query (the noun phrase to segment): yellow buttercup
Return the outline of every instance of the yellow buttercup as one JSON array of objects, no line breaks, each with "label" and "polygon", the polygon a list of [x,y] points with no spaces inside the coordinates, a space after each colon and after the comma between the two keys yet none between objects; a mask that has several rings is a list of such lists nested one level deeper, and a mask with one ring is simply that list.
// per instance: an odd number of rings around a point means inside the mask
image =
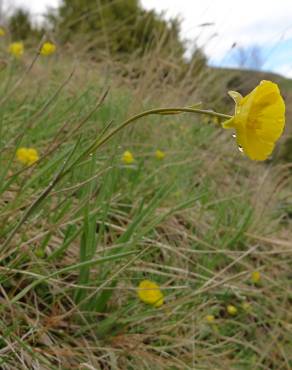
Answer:
[{"label": "yellow buttercup", "polygon": [[50,42],[45,42],[42,46],[40,50],[41,55],[46,56],[48,56],[54,53],[55,53],[56,49],[56,45]]},{"label": "yellow buttercup", "polygon": [[283,132],[285,124],[285,104],[277,84],[264,80],[249,94],[243,98],[238,92],[231,91],[229,94],[234,100],[236,104],[235,115],[230,119],[222,124],[224,128],[234,128],[236,132],[236,139],[243,152],[251,159],[261,161],[266,159],[272,152],[276,142]]},{"label": "yellow buttercup", "polygon": [[33,148],[29,148],[21,147],[16,152],[16,156],[18,160],[22,163],[26,165],[31,165],[35,163],[35,162],[39,160],[39,156],[37,150]]},{"label": "yellow buttercup", "polygon": [[231,305],[228,305],[226,309],[229,315],[235,316],[238,312],[238,310],[235,306]]},{"label": "yellow buttercup", "polygon": [[163,295],[159,287],[155,282],[148,280],[144,280],[140,282],[140,283],[137,290],[138,298],[139,296],[140,300],[147,304],[153,305],[155,307],[160,307],[163,303]]},{"label": "yellow buttercup", "polygon": [[256,284],[260,282],[261,278],[261,273],[258,271],[253,271],[251,275],[251,278],[252,282]]},{"label": "yellow buttercup", "polygon": [[157,151],[156,149],[155,156],[158,160],[162,160],[164,159],[166,154],[164,154],[166,153],[162,151],[158,149]]},{"label": "yellow buttercup", "polygon": [[9,53],[15,57],[19,58],[20,57],[23,55],[24,51],[24,46],[22,42],[14,42],[9,45]]},{"label": "yellow buttercup", "polygon": [[132,164],[135,160],[133,154],[129,151],[128,150],[124,152],[122,156],[122,162],[126,164]]}]

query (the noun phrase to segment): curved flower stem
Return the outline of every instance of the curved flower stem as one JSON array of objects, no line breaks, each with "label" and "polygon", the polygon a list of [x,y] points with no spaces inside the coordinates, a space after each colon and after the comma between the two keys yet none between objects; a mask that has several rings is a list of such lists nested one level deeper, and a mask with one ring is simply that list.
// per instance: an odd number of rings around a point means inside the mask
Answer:
[{"label": "curved flower stem", "polygon": [[224,119],[228,119],[232,118],[232,116],[212,111],[185,107],[186,108],[159,108],[146,111],[136,115],[123,122],[117,127],[100,139],[99,139],[94,143],[84,152],[76,160],[66,171],[70,170],[72,166],[73,166],[82,159],[93,152],[104,144],[109,140],[117,133],[129,125],[133,122],[143,117],[150,115],[155,115],[159,114],[164,115],[170,115],[184,113],[190,113],[203,114]]},{"label": "curved flower stem", "polygon": [[229,120],[232,116],[212,111],[188,107],[184,107],[182,108],[160,108],[148,110],[138,114],[126,120],[119,125],[106,135],[99,138],[74,161],[61,175],[59,179],[63,178],[66,174],[70,172],[72,168],[89,155],[91,154],[108,141],[117,133],[132,123],[143,117],[150,115],[158,115],[156,114],[165,115],[170,115],[184,113],[191,113],[202,114],[225,119]]},{"label": "curved flower stem", "polygon": [[190,113],[203,114],[215,117],[226,119],[230,119],[232,116],[227,115],[207,110],[198,109],[194,108],[184,108],[161,108],[149,110],[136,115],[121,123],[120,125],[104,136],[101,133],[101,137],[96,140],[92,145],[77,157],[75,161],[68,166],[65,171],[65,167],[69,160],[73,154],[77,146],[77,144],[64,163],[61,169],[57,174],[55,178],[26,211],[1,247],[1,250],[4,250],[9,244],[13,237],[22,225],[40,204],[49,194],[53,189],[55,185],[75,167],[79,162],[92,153],[108,141],[117,133],[129,125],[133,122],[143,117],[150,115],[162,114],[165,115],[170,115],[182,113]]}]

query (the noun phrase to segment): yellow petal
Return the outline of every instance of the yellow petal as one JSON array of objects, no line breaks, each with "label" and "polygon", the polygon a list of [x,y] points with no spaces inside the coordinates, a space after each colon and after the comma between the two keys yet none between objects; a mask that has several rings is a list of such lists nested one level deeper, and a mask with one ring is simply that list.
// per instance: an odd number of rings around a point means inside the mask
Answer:
[{"label": "yellow petal", "polygon": [[233,91],[228,91],[229,96],[233,99],[236,104],[239,104],[243,98],[241,94],[239,92]]},{"label": "yellow petal", "polygon": [[244,152],[250,159],[262,161],[268,158],[268,157],[272,152],[274,148],[274,143],[262,140],[260,137],[256,136],[252,130],[247,130],[245,136],[239,134],[237,135],[239,144],[243,149]]},{"label": "yellow petal", "polygon": [[237,127],[235,125],[235,121],[233,116],[232,118],[231,118],[228,120],[222,123],[222,127],[226,129],[229,129]]}]

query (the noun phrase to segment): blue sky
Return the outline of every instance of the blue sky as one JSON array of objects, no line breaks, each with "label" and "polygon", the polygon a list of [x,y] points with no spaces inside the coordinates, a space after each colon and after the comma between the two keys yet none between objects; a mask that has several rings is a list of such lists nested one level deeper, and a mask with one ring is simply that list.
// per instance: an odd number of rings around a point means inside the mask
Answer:
[{"label": "blue sky", "polygon": [[[182,24],[182,38],[188,41],[190,48],[194,41],[203,48],[209,59],[210,64],[233,67],[237,65],[236,53],[239,49],[248,55],[254,49],[260,50],[261,58],[264,62],[261,68],[276,72],[292,78],[292,0],[265,0],[246,0],[241,2],[233,0],[141,0],[142,5],[148,9],[155,9],[160,12],[164,12],[166,17],[180,16]],[[4,0],[5,7],[11,7],[17,5],[22,5],[29,9],[36,15],[41,14],[47,6],[57,6],[59,0]],[[202,23],[211,23],[211,25],[202,27]],[[236,47],[231,48],[236,42]]]},{"label": "blue sky", "polygon": [[[271,44],[262,44],[258,43],[246,45],[240,49],[235,47],[226,52],[222,57],[223,58],[217,57],[212,59],[210,64],[229,67],[236,67],[240,66],[244,68],[252,68],[273,71],[292,78],[292,38],[288,38]],[[244,56],[245,58],[245,65],[240,63],[244,63]],[[254,55],[256,52],[256,58]]]},{"label": "blue sky", "polygon": [[269,70],[269,69],[277,71],[282,74],[288,76],[292,78],[292,38],[290,38],[280,42],[271,50],[267,49],[271,53],[269,58],[267,58],[267,61],[264,67]]}]

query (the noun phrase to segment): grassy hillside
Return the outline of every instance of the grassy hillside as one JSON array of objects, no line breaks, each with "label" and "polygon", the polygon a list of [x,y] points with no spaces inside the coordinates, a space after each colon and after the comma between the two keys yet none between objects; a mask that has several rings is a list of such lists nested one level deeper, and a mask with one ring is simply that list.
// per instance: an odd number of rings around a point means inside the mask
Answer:
[{"label": "grassy hillside", "polygon": [[[76,61],[65,53],[46,58],[40,58],[29,68],[31,58],[7,61],[1,71],[0,198],[1,245],[0,254],[0,364],[2,369],[254,369],[288,369],[292,366],[291,339],[291,164],[255,163],[244,157],[237,148],[230,131],[223,131],[217,122],[192,114],[147,117],[122,130],[97,150],[87,150],[101,137],[129,117],[146,109],[159,107],[190,106],[203,99],[203,107],[220,109],[224,113],[231,113],[234,105],[226,98],[231,79],[231,71],[222,71],[222,76],[208,70],[195,79],[189,76],[177,81],[177,66],[154,55],[139,62],[144,72],[134,78],[135,64],[123,66],[113,62],[97,64],[91,60]],[[146,278],[158,284],[164,296],[164,303],[160,307],[144,304],[137,295],[137,286]],[[40,160],[28,167],[17,159],[17,150],[20,146],[38,150]],[[124,151],[130,151],[135,159],[131,164],[122,160]],[[167,65],[172,72],[161,78],[161,71]],[[163,151],[166,157],[156,155],[157,150]]]}]

